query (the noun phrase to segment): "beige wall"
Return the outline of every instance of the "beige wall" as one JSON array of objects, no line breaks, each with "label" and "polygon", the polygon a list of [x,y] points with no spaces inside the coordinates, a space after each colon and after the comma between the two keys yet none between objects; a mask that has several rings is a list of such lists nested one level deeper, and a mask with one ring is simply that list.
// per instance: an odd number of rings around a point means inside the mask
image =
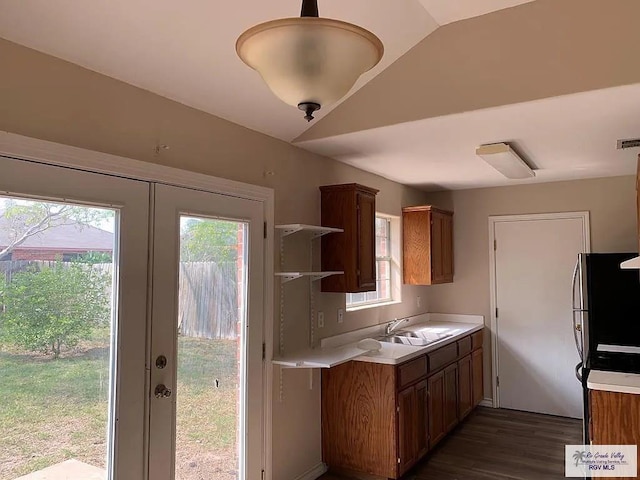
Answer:
[{"label": "beige wall", "polygon": [[[306,152],[290,145],[113,79],[0,39],[0,63],[5,67],[0,78],[0,130],[244,182],[270,187],[275,190],[275,223],[318,223],[320,210],[318,185],[357,182],[379,189],[378,211],[399,215],[402,206],[423,203],[423,193],[320,156]],[[273,451],[273,478],[277,480],[293,479],[321,462],[320,431],[320,392],[318,371],[313,373],[314,384],[311,390],[308,371],[285,371],[282,378],[283,401],[279,401],[280,375],[274,378]],[[327,312],[327,327],[320,333],[324,336],[388,320],[396,316],[418,313],[414,296],[422,291],[423,312],[426,308],[427,288],[407,287],[404,291],[405,304],[348,314],[342,325],[335,323],[335,310],[344,304],[344,295],[316,295],[316,307]],[[308,342],[308,299],[306,286],[304,295],[288,295],[285,343],[288,351],[305,347]],[[276,300],[274,338],[278,339],[278,304]],[[166,143],[170,148],[156,153],[155,146]]]},{"label": "beige wall", "polygon": [[[429,194],[429,199],[434,205],[454,209],[454,238],[455,272],[454,283],[431,287],[429,300],[431,312],[478,314],[484,315],[487,329],[490,325],[489,240],[488,216],[495,215],[525,214],[582,211],[590,211],[591,239],[592,252],[637,251],[635,176],[616,177],[524,186],[479,189]],[[491,367],[490,343],[485,336],[485,397],[492,397],[490,377]]]}]

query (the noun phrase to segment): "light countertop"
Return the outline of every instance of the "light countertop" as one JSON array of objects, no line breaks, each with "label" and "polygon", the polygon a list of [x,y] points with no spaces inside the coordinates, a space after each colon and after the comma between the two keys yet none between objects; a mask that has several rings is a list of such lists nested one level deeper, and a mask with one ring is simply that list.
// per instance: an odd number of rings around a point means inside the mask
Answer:
[{"label": "light countertop", "polygon": [[640,394],[640,374],[607,371],[591,370],[587,380],[587,386],[589,389],[613,392],[635,394]]},{"label": "light countertop", "polygon": [[368,352],[354,359],[358,361],[389,364],[399,364],[430,352],[454,342],[463,337],[482,329],[484,325],[475,323],[450,322],[444,321],[428,321],[428,322],[412,325],[402,329],[413,331],[425,330],[436,333],[450,334],[451,336],[425,346],[418,346],[381,342],[382,348],[378,351]]},{"label": "light countertop", "polygon": [[397,330],[422,331],[440,334],[447,334],[451,336],[425,346],[419,346],[381,342],[379,351],[365,350],[359,342],[364,339],[380,337],[384,331],[385,324],[378,325],[323,339],[319,348],[309,350],[274,358],[272,363],[287,368],[329,368],[351,360],[395,365],[402,363],[454,342],[463,337],[482,329],[484,325],[484,317],[476,315],[463,315],[428,313],[409,318],[408,322]]}]

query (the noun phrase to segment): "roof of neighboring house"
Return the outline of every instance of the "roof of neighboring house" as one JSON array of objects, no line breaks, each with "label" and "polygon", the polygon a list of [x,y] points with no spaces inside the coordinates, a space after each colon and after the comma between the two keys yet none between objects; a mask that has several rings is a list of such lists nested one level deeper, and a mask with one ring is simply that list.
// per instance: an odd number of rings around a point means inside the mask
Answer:
[{"label": "roof of neighboring house", "polygon": [[[78,224],[72,225],[62,225],[54,226],[40,233],[30,237],[15,249],[53,249],[63,251],[112,251],[114,246],[114,234],[102,229],[88,225]],[[11,237],[11,232],[7,219],[0,215],[0,248],[9,245]]]}]

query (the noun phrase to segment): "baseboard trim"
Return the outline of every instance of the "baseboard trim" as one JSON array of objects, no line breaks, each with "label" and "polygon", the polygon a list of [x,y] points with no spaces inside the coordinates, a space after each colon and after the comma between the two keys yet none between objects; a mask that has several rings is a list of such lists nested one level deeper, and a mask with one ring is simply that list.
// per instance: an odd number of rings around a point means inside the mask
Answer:
[{"label": "baseboard trim", "polygon": [[481,406],[486,407],[493,408],[493,400],[489,398],[485,398],[478,404]]},{"label": "baseboard trim", "polygon": [[323,463],[319,463],[319,464],[313,467],[309,470],[294,479],[295,480],[315,480],[325,473],[326,473],[328,469],[327,465]]}]

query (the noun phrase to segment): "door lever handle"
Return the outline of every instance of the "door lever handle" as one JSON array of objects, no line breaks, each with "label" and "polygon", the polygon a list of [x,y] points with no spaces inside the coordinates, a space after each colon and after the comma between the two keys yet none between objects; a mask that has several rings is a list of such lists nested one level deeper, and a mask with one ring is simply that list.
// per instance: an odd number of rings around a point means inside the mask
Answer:
[{"label": "door lever handle", "polygon": [[158,398],[166,398],[170,397],[172,393],[170,389],[168,389],[164,384],[160,384],[156,386],[155,391],[155,397]]}]

